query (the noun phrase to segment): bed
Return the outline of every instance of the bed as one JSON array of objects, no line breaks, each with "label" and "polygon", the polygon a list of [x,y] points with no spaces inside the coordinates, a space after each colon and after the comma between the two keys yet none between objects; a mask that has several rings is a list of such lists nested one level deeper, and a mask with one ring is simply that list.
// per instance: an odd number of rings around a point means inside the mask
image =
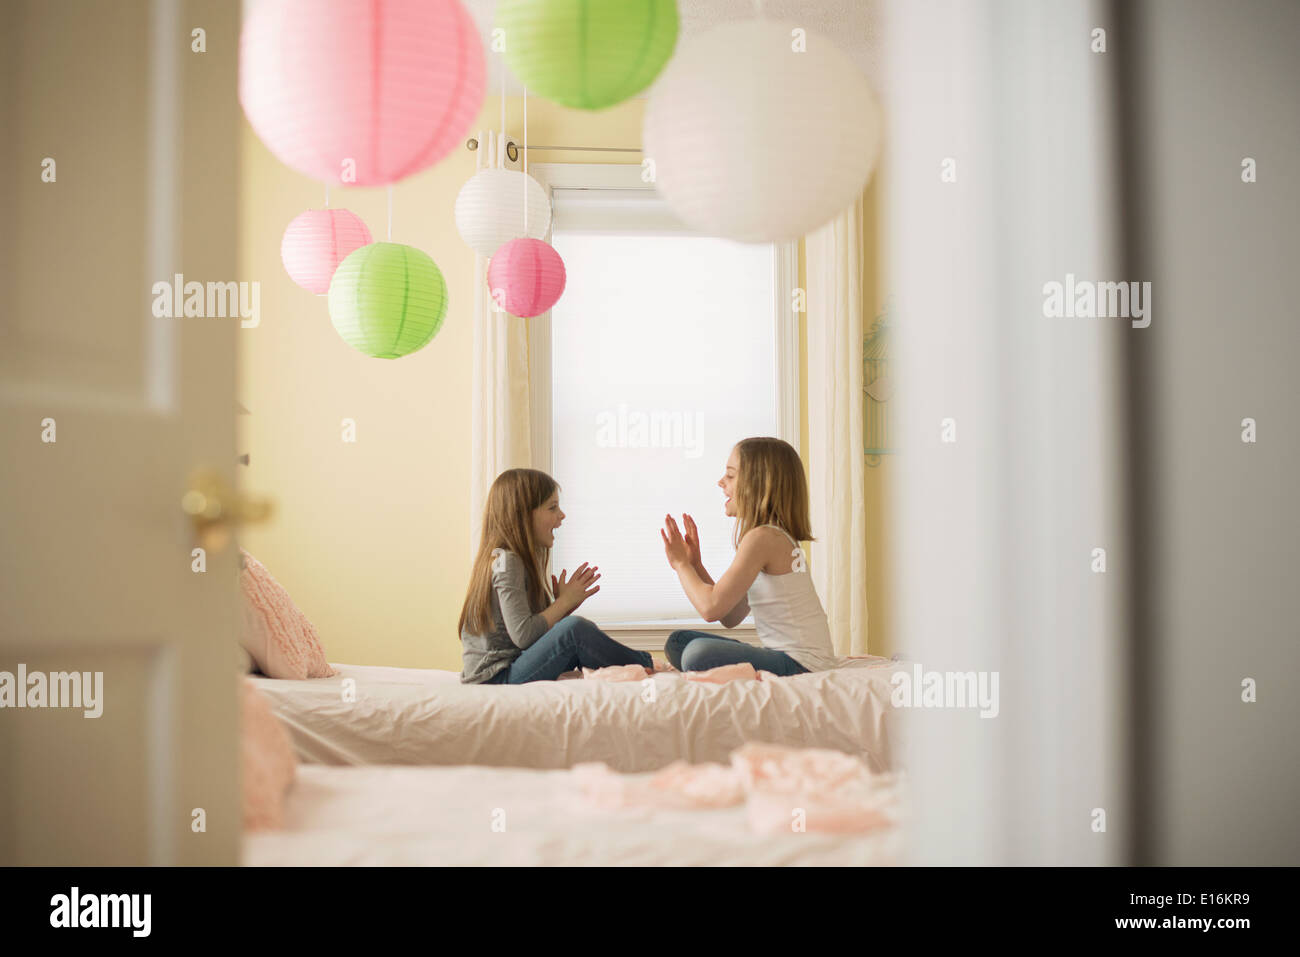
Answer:
[{"label": "bed", "polygon": [[283,827],[244,835],[243,864],[251,866],[441,866],[716,865],[761,866],[788,865],[845,866],[898,864],[901,852],[900,782],[892,774],[879,777],[879,806],[891,823],[864,833],[755,833],[746,805],[707,809],[632,808],[584,810],[575,804],[572,771],[473,767],[439,768],[389,767],[344,768],[302,765],[286,800]]},{"label": "bed", "polygon": [[618,772],[656,771],[674,761],[725,762],[731,750],[749,741],[831,749],[861,757],[874,772],[894,767],[890,676],[898,664],[886,659],[859,659],[839,669],[772,680],[701,684],[674,673],[657,673],[651,685],[578,679],[513,686],[462,685],[457,672],[337,664],[338,677],[304,680],[252,678],[288,731],[299,760],[310,765],[478,765],[505,768],[564,769],[581,762],[602,762]]}]

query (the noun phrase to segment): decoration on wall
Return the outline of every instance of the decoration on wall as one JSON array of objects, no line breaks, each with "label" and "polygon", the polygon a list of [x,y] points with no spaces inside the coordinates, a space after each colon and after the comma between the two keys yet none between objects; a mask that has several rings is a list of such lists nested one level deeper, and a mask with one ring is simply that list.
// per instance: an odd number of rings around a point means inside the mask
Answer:
[{"label": "decoration on wall", "polygon": [[496,25],[504,32],[506,60],[519,80],[535,92],[561,105],[586,110],[604,109],[634,96],[652,84],[674,52],[679,26],[676,0],[497,0]]},{"label": "decoration on wall", "polygon": [[891,400],[896,390],[890,367],[891,300],[876,318],[869,333],[863,339],[864,422],[864,448],[868,466],[874,467],[882,461],[881,456],[896,452],[892,446],[891,411]]},{"label": "decoration on wall", "polygon": [[500,247],[492,257],[487,270],[488,287],[497,306],[513,316],[534,317],[548,311],[562,295],[566,282],[566,272],[562,259],[552,246],[538,239],[520,238],[509,242]]},{"label": "decoration on wall", "polygon": [[241,36],[238,95],[251,126],[272,153],[290,167],[323,182],[364,186],[392,184],[435,164],[461,143],[481,108],[485,90],[485,67],[481,39],[471,16],[458,0],[279,0],[252,5]]},{"label": "decoration on wall", "polygon": [[441,328],[448,308],[447,286],[440,270],[427,254],[411,246],[388,242],[377,242],[356,249],[340,263],[329,288],[329,313],[333,325],[345,342],[362,353],[377,358],[397,358],[413,353],[428,344]]},{"label": "decoration on wall", "polygon": [[643,139],[645,155],[656,163],[656,188],[683,221],[704,233],[749,242],[796,240],[828,222],[861,192],[873,169],[881,140],[879,110],[869,84],[849,58],[826,38],[793,23],[753,20],[725,23],[683,41],[672,63],[652,90],[645,112]]},{"label": "decoration on wall", "polygon": [[317,295],[328,294],[331,280],[339,263],[354,250],[373,241],[370,231],[364,222],[348,209],[311,209],[300,214],[289,223],[282,237],[281,256],[286,271],[296,284]]},{"label": "decoration on wall", "polygon": [[481,255],[491,257],[501,245],[515,238],[542,239],[550,229],[551,205],[545,189],[532,177],[518,171],[500,168],[486,168],[478,171],[461,189],[455,204],[455,219],[458,231],[465,242]]}]

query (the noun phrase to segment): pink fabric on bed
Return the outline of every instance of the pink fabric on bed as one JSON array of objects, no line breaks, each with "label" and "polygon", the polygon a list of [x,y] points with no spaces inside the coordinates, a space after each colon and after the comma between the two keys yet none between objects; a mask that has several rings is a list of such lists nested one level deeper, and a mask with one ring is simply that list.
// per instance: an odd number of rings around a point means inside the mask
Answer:
[{"label": "pink fabric on bed", "polygon": [[243,569],[241,573],[242,609],[241,643],[264,675],[273,678],[298,679],[332,677],[340,673],[327,662],[321,640],[313,625],[291,599],[288,593],[256,558],[242,549]]},{"label": "pink fabric on bed", "polygon": [[731,764],[749,795],[747,811],[750,826],[761,833],[797,833],[803,831],[853,833],[871,830],[888,824],[889,820],[876,806],[876,795],[872,776],[866,765],[853,756],[829,749],[794,748],[752,741],[731,753]]},{"label": "pink fabric on bed", "polygon": [[249,830],[274,829],[282,826],[285,795],[292,784],[297,770],[297,761],[286,730],[272,712],[269,705],[250,680],[243,679],[240,734],[242,783],[241,790],[244,829]]},{"label": "pink fabric on bed", "polygon": [[749,825],[758,833],[796,833],[800,832],[857,833],[891,824],[890,818],[878,807],[880,794],[866,765],[852,756],[830,750],[792,748],[752,741],[732,752],[730,767],[718,764],[690,764],[679,760],[648,778],[614,773],[603,762],[577,764],[570,773],[582,803],[607,810],[633,808],[721,808],[745,802]]},{"label": "pink fabric on bed", "polygon": [[685,672],[684,676],[689,680],[704,683],[724,684],[733,680],[758,680],[758,674],[752,664],[748,662],[740,662],[721,666],[702,671],[693,671]]},{"label": "pink fabric on bed", "polygon": [[820,798],[776,792],[758,791],[750,795],[746,807],[748,823],[755,832],[767,834],[812,832],[831,833],[860,833],[886,826],[892,823],[886,814],[864,802],[841,798]]},{"label": "pink fabric on bed", "polygon": [[747,790],[772,790],[797,793],[858,792],[869,791],[872,786],[871,773],[864,763],[851,755],[828,749],[796,748],[751,741],[730,754],[731,766],[741,778]]},{"label": "pink fabric on bed", "polygon": [[725,765],[709,763],[693,765],[683,761],[675,761],[647,779],[615,772],[602,762],[589,762],[575,765],[570,773],[580,792],[588,804],[605,809],[641,807],[661,808],[724,807],[740,803],[745,797],[739,777]]},{"label": "pink fabric on bed", "polygon": [[757,680],[764,681],[779,680],[780,676],[766,670],[756,670],[752,664],[747,662],[740,662],[702,671],[696,671],[681,673],[689,680],[699,683],[723,684],[736,680]]},{"label": "pink fabric on bed", "polygon": [[645,667],[635,664],[628,664],[619,666],[609,666],[598,669],[582,668],[583,677],[587,679],[618,682],[635,681],[641,681],[648,677],[649,673]]}]

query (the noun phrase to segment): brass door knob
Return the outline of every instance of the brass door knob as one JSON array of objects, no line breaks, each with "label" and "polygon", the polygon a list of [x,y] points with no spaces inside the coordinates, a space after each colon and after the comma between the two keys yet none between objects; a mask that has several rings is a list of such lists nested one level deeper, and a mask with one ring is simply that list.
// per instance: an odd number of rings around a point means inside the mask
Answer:
[{"label": "brass door knob", "polygon": [[233,526],[253,524],[267,521],[274,511],[270,500],[250,498],[236,491],[215,469],[199,469],[191,475],[188,488],[181,500],[181,508],[190,518],[196,536],[202,545],[209,550],[219,550],[228,544]]}]

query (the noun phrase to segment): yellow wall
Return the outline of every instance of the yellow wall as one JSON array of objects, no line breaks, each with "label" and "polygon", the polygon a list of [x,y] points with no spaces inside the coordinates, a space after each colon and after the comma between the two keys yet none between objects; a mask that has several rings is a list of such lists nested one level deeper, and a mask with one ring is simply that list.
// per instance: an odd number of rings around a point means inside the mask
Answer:
[{"label": "yellow wall", "polygon": [[[455,627],[468,574],[473,273],[473,254],[456,233],[452,211],[459,187],[475,172],[474,154],[464,149],[393,189],[393,240],[420,247],[436,261],[448,282],[451,304],[444,326],[431,345],[411,356],[393,361],[366,358],[343,343],[330,324],[325,298],[313,296],[290,281],[279,260],[279,243],[286,224],[302,210],[323,206],[324,186],[283,166],[244,122],[240,206],[240,276],[261,283],[261,325],[240,332],[240,400],[250,414],[240,417],[241,452],[249,453],[250,465],[239,470],[246,490],[273,498],[278,510],[270,524],[245,530],[241,543],[279,579],[317,628],[332,661],[460,670],[460,644]],[[529,98],[527,132],[532,143],[639,147],[644,100],[634,100],[595,115]],[[884,569],[888,465],[867,474],[869,561],[873,569]],[[333,189],[330,206],[350,208],[365,220],[376,239],[386,238],[386,189]],[[883,574],[869,582],[871,652],[892,654],[889,608]],[[874,186],[868,191],[866,303],[878,303]],[[533,153],[529,162],[637,162],[635,154]],[[507,127],[516,140],[523,138],[522,101],[507,100]],[[500,97],[486,102],[475,130],[500,127]],[[356,444],[342,442],[342,419],[356,420]],[[801,321],[801,366],[806,381],[806,316]],[[801,393],[801,424],[807,436],[806,384]]]},{"label": "yellow wall", "polygon": [[[279,244],[285,226],[299,211],[323,206],[324,187],[282,165],[244,122],[240,206],[240,276],[261,283],[261,325],[240,332],[240,400],[251,414],[240,418],[241,451],[250,454],[250,466],[239,469],[246,490],[273,498],[279,508],[271,524],[245,530],[241,543],[269,568],[317,627],[331,660],[460,670],[460,643],[455,627],[468,575],[473,274],[473,254],[454,229],[453,208],[458,189],[476,170],[474,154],[462,148],[430,170],[394,187],[393,239],[427,251],[447,278],[451,305],[443,328],[429,347],[394,362],[364,357],[342,342],[329,321],[325,297],[316,297],[292,283],[280,263]],[[570,111],[530,97],[527,107],[530,143],[639,147],[643,101],[635,100],[596,115]],[[377,240],[386,235],[386,190],[382,188],[331,189],[331,206],[349,208],[365,220]],[[547,153],[532,158],[551,162],[640,161],[633,154]],[[487,101],[475,129],[500,127],[500,99]],[[524,126],[521,100],[507,101],[508,130],[519,140]],[[341,419],[356,419],[357,443],[342,442]]]}]

